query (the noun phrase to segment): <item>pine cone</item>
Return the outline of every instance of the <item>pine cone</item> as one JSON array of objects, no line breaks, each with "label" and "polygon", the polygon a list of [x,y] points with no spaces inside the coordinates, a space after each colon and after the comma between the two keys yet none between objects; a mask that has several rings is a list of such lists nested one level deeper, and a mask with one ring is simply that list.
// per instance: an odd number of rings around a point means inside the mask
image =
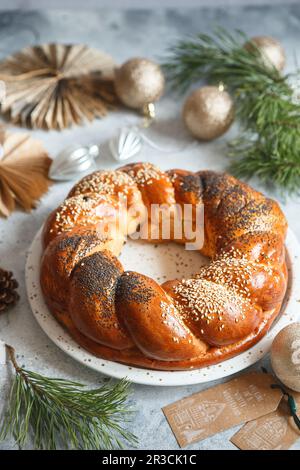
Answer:
[{"label": "pine cone", "polygon": [[13,273],[9,271],[4,270],[0,268],[0,314],[5,311],[8,307],[12,306],[19,300],[19,296],[16,290],[18,286],[17,281],[13,277]]}]

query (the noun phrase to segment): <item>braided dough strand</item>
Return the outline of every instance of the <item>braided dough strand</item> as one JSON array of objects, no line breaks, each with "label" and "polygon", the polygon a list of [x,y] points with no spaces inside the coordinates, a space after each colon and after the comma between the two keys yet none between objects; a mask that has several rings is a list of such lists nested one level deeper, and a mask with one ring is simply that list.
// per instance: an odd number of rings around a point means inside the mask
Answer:
[{"label": "braided dough strand", "polygon": [[[49,217],[45,225],[43,237],[45,249],[41,265],[41,285],[45,299],[51,311],[81,345],[97,356],[129,364],[157,369],[180,370],[208,365],[224,360],[250,347],[264,335],[280,311],[287,285],[287,273],[284,244],[287,224],[278,204],[230,175],[204,171],[194,173],[183,170],[171,170],[164,172],[150,163],[134,163],[112,171],[98,171],[84,178],[74,186],[67,198]],[[161,224],[168,215],[172,223],[178,222],[186,204],[191,205],[189,224],[194,228],[199,221],[198,206],[204,206],[204,242],[200,252],[211,258],[210,264],[201,267],[193,278],[170,280],[161,285],[143,274],[124,270],[117,258],[127,235],[139,230],[150,240],[153,229],[157,229],[155,242],[165,242]],[[175,229],[171,229],[170,239],[183,244],[189,240],[183,231],[180,237]],[[164,207],[158,218],[154,220],[151,211],[154,204]],[[114,216],[118,222],[115,227],[108,222]],[[180,219],[182,227],[187,220]]]}]

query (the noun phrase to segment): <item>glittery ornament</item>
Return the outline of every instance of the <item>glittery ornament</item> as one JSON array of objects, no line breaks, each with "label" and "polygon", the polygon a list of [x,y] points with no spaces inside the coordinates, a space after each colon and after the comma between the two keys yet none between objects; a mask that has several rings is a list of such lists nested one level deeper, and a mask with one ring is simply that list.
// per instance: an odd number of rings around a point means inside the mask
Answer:
[{"label": "glittery ornament", "polygon": [[123,64],[120,68],[116,70],[115,79],[115,86],[116,92],[120,100],[127,106],[131,108],[143,110],[145,106],[158,100],[162,94],[164,89],[164,76],[159,66],[155,63],[147,59],[139,58],[133,58]]},{"label": "glittery ornament", "polygon": [[234,109],[233,102],[229,94],[225,91],[223,86],[221,84],[219,87],[213,86],[205,86],[197,89],[188,97],[184,105],[183,112],[183,118],[186,126],[193,136],[201,140],[208,141],[218,137],[225,133],[232,123],[234,115]]},{"label": "glittery ornament", "polygon": [[283,70],[285,63],[285,53],[283,48],[280,42],[274,38],[267,36],[258,36],[251,38],[251,40],[245,44],[245,48],[250,51],[254,49],[253,45],[259,50],[264,60],[265,64],[269,66],[271,64],[279,71]]},{"label": "glittery ornament", "polygon": [[281,330],[274,339],[271,350],[271,361],[274,372],[280,381],[289,388],[300,393],[300,323],[293,323]]}]

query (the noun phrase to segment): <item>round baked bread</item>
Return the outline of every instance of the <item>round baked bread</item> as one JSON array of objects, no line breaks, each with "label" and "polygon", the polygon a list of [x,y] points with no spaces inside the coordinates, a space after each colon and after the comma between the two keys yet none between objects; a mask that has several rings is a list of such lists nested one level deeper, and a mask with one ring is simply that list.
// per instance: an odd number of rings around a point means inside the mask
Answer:
[{"label": "round baked bread", "polygon": [[[80,345],[99,357],[142,367],[170,370],[181,370],[200,367],[220,362],[249,348],[265,334],[280,311],[287,287],[287,273],[284,244],[287,227],[286,220],[278,204],[232,176],[208,171],[192,172],[181,170],[163,171],[148,163],[134,163],[112,171],[98,171],[84,178],[72,189],[67,198],[48,218],[43,231],[44,252],[41,264],[41,285],[46,303],[53,314],[66,328]],[[167,214],[175,226],[185,205],[191,207],[189,224],[193,227],[197,225],[199,214],[196,208],[203,207],[204,233],[203,245],[197,249],[211,259],[209,264],[200,268],[194,278],[170,280],[161,285],[139,272],[125,271],[117,258],[127,235],[140,231],[149,241],[164,242],[162,223]],[[175,229],[171,229],[170,239],[179,243],[190,241],[183,230],[181,237]],[[154,220],[151,210],[154,204],[164,208]],[[115,217],[117,224],[110,224],[110,217]],[[187,221],[181,218],[180,225]],[[156,235],[151,237],[154,228]]]}]

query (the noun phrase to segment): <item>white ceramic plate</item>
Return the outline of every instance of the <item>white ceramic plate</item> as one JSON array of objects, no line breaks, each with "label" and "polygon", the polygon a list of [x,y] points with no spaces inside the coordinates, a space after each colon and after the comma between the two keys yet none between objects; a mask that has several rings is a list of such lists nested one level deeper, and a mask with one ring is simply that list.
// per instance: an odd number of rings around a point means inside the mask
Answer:
[{"label": "white ceramic plate", "polygon": [[[41,229],[34,239],[28,254],[26,266],[26,284],[29,301],[34,315],[40,326],[52,341],[65,352],[79,362],[97,371],[116,378],[126,377],[132,382],[149,385],[172,386],[195,384],[223,378],[246,368],[258,361],[269,351],[273,339],[278,332],[288,324],[299,320],[300,278],[300,247],[294,233],[289,229],[286,243],[289,273],[289,283],[288,290],[281,314],[268,333],[258,343],[248,350],[234,357],[219,364],[195,370],[181,371],[159,371],[128,366],[118,363],[98,358],[81,348],[60,325],[50,313],[43,299],[39,281],[40,262],[42,251]],[[198,271],[200,265],[205,262],[203,257],[195,252],[187,251],[175,244],[154,245],[143,242],[128,241],[120,258],[125,268],[139,271],[154,278],[159,282],[181,276],[187,276]]]}]

